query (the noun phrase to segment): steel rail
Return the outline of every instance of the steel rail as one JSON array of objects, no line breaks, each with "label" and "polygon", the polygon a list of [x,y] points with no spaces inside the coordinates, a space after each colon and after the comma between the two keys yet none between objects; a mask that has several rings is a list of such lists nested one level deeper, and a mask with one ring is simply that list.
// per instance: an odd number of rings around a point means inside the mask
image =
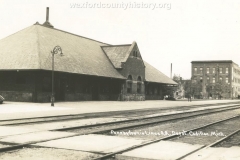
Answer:
[{"label": "steel rail", "polygon": [[[237,107],[235,106],[231,108],[227,107],[211,109],[204,110],[192,111],[180,113],[176,113],[165,115],[149,117],[145,117],[136,119],[125,120],[119,121],[110,122],[95,124],[86,125],[82,126],[67,127],[63,128],[50,130],[53,131],[62,131],[78,129],[88,128],[93,127],[97,127],[107,125],[117,124],[130,122],[137,121],[145,120],[149,119],[150,120],[156,118],[161,118],[169,116],[179,115],[184,114],[195,113],[204,111],[208,111],[207,113],[203,113],[191,115],[187,115],[182,117],[172,118],[163,120],[159,120],[152,122],[145,122],[137,124],[127,126],[123,127],[114,127],[115,130],[133,128],[133,126],[136,127],[153,124],[166,122],[176,120],[183,119],[200,116],[204,115],[213,114],[218,112],[222,112],[230,110],[232,110],[240,108],[240,106],[237,105]],[[208,112],[212,110],[214,111],[210,112]]]},{"label": "steel rail", "polygon": [[[10,119],[4,120],[0,120],[0,125],[0,126],[13,125],[29,124],[34,123],[54,122],[59,121],[72,120],[76,119],[89,118],[94,118],[101,117],[101,115],[96,116],[89,116],[95,113],[91,113],[90,115],[85,114],[77,114],[63,115],[51,116],[47,116],[27,118]],[[235,102],[231,102],[233,103],[220,103],[212,104],[196,105],[193,107],[199,106],[199,108],[203,107],[204,106],[213,106],[219,104],[220,106],[229,104],[234,106],[235,105],[239,105],[239,103]],[[11,123],[1,124],[1,123],[5,122],[18,121],[30,120],[34,120],[36,119],[49,119],[51,120],[43,120],[28,122]],[[134,111],[138,111],[141,112],[148,111],[160,110],[162,109],[150,108],[140,109]],[[111,111],[118,114],[126,112],[126,110],[124,111]],[[101,114],[107,113],[111,113],[109,112],[101,112]],[[133,110],[129,110],[128,112],[133,112]],[[189,106],[181,106],[184,107],[191,107]],[[59,118],[57,119],[51,119],[52,118]],[[112,116],[112,114],[107,116]],[[169,114],[172,115],[174,114]],[[223,106],[222,108],[224,108]]]},{"label": "steel rail", "polygon": [[[119,151],[113,152],[109,154],[104,155],[93,159],[94,160],[100,160],[110,157],[114,157],[114,155],[128,151],[134,149],[144,146],[154,143],[164,140],[172,139],[180,136],[184,136],[182,135],[172,135],[168,136],[158,139],[151,141],[146,142],[142,144],[133,146]],[[185,133],[189,133],[190,131],[194,131],[208,127],[212,125],[213,125],[223,122],[237,118],[239,118],[240,116],[240,115],[236,115],[238,116],[229,117],[231,118],[224,119],[217,121],[215,121],[215,122],[200,126],[200,127],[195,128],[185,131]],[[199,149],[195,150],[196,151]]]},{"label": "steel rail", "polygon": [[223,138],[212,143],[206,146],[204,146],[198,149],[186,154],[187,155],[184,155],[177,159],[178,160],[180,160],[189,156],[193,154],[194,153],[201,151],[210,147],[213,147],[222,142],[225,141],[231,137],[239,132],[240,132],[240,129],[239,129],[237,130],[236,130],[225,137],[223,137]]},{"label": "steel rail", "polygon": [[[43,140],[27,142],[28,143],[17,144],[12,146],[0,148],[0,152],[13,151],[11,150],[21,149],[21,148],[29,146],[33,144],[45,142],[49,141],[56,140],[60,139],[73,137],[88,134],[94,134],[98,133],[107,132],[114,128],[110,128],[112,129],[104,129],[96,131],[92,131],[85,133],[78,133],[71,135],[54,138]],[[185,132],[187,133],[191,131],[197,130],[214,124],[229,120],[231,119],[240,117],[240,115],[239,115],[224,119],[207,124],[200,127],[194,128],[187,131]],[[145,145],[157,142],[163,140],[170,139],[178,136],[180,135],[172,135],[156,140],[147,142],[141,145],[142,146],[138,145],[132,148],[131,146],[129,149],[127,150],[129,150],[143,146],[145,144]],[[113,129],[116,129],[123,129],[127,128],[132,127],[132,128],[136,126],[137,125],[133,125],[131,126],[117,127]],[[108,157],[111,155],[109,154],[110,155],[106,155],[103,157],[107,156]],[[119,151],[115,153],[119,153],[122,151]],[[112,155],[114,155],[115,152],[111,154]],[[55,130],[50,130],[53,131],[57,131]],[[184,118],[186,117],[182,117],[182,119]],[[194,115],[197,116],[199,115]],[[139,126],[138,124],[137,126]]]}]

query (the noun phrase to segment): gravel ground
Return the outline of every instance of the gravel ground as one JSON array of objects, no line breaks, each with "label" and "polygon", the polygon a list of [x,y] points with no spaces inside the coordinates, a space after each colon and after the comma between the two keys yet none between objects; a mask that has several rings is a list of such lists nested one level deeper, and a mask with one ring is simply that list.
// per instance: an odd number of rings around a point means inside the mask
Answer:
[{"label": "gravel ground", "polygon": [[[220,123],[200,130],[195,131],[194,130],[192,134],[188,134],[187,136],[183,136],[173,140],[174,141],[188,143],[193,144],[197,144],[208,145],[222,138],[223,138],[236,130],[240,124],[240,118],[236,118],[238,119],[235,119]],[[199,132],[206,134],[205,135],[195,134],[197,133],[201,133]]]},{"label": "gravel ground", "polygon": [[[105,118],[128,118],[128,119],[150,115],[158,113],[165,113],[179,111],[187,111],[193,109],[212,107],[216,106],[218,104],[205,104],[203,105],[185,106],[179,107],[159,108],[141,109],[133,111],[119,111],[103,113],[98,113],[87,115],[80,114],[80,115],[61,116],[59,117],[49,117],[33,119],[22,119],[10,121],[0,121],[0,124],[3,125],[14,123],[21,123],[36,122],[36,125],[38,122],[35,121],[44,121],[57,120],[57,122],[72,121],[70,120],[66,120],[72,117],[73,118],[80,118],[75,120],[85,119],[92,120],[90,119]],[[222,106],[231,105],[233,104],[221,104],[217,106]],[[17,124],[18,126],[21,125],[26,125],[24,124]],[[41,122],[39,123],[44,123],[45,122]],[[49,123],[53,123],[51,122],[46,122]]]},{"label": "gravel ground", "polygon": [[[237,115],[240,113],[240,108],[236,110],[223,112],[207,115],[184,119],[183,120],[179,120],[163,123],[153,124],[155,125],[139,127],[130,129],[122,130],[121,129],[122,133],[116,132],[111,131],[110,133],[106,133],[107,135],[120,136],[127,137],[131,136],[135,138],[152,139],[157,139],[163,137],[165,137],[164,133],[172,134],[174,132],[180,132],[184,131],[201,126],[202,125],[214,122],[223,119]],[[126,133],[130,133],[128,132],[135,133],[137,134],[135,135],[127,135]],[[157,134],[159,135],[155,135],[155,133]],[[221,132],[221,127],[220,130]],[[124,134],[125,131],[125,135]]]},{"label": "gravel ground", "polygon": [[234,135],[225,141],[224,141],[216,146],[214,147],[228,147],[226,148],[234,146],[239,146],[240,148],[240,132],[238,132],[238,133]]},{"label": "gravel ground", "polygon": [[[188,116],[193,115],[200,114],[200,112],[196,113],[188,113],[180,114],[169,116],[159,117],[152,119],[147,119],[141,120],[141,119],[136,121],[130,122],[125,122],[116,124],[106,125],[96,127],[88,128],[82,128],[78,129],[68,130],[66,131],[69,132],[80,133],[85,134],[92,131],[96,131],[101,132],[103,130],[109,129],[114,130],[114,128],[122,127],[126,126],[137,125],[146,123],[150,123],[157,122],[159,124],[158,122],[160,121],[172,119],[180,117]],[[240,109],[231,110],[234,111],[232,112],[239,110],[240,110]],[[205,113],[207,111],[201,111],[201,113]],[[223,113],[228,111],[224,111],[220,113]]]},{"label": "gravel ground", "polygon": [[50,148],[24,148],[24,149],[12,151],[10,152],[0,153],[0,160],[43,160],[89,160],[99,156],[99,154],[96,154],[87,152],[71,150],[60,149]]},{"label": "gravel ground", "polygon": [[63,128],[76,126],[80,126],[93,124],[102,123],[110,122],[122,120],[126,120],[126,118],[95,118],[93,119],[87,119],[73,120],[69,121],[55,122],[42,123],[38,124],[20,125],[21,127],[34,129],[45,130],[49,130]]}]

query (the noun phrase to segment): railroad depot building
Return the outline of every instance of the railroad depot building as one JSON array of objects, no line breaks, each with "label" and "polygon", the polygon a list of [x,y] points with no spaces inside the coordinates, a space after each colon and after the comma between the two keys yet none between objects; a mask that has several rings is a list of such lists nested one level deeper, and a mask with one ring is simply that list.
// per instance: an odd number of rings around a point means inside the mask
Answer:
[{"label": "railroad depot building", "polygon": [[56,29],[49,23],[47,14],[47,21],[42,25],[37,23],[5,38],[0,41],[0,94],[8,101],[43,102],[50,102],[52,87],[52,51],[54,47],[58,45],[62,48],[63,55],[56,54],[54,57],[54,92],[56,101],[73,101],[96,100],[119,100],[123,101],[134,100],[156,100],[163,99],[163,96],[169,91],[169,87],[177,84],[175,82],[146,62],[142,59],[140,51],[136,42],[124,45],[112,45]]},{"label": "railroad depot building", "polygon": [[[235,63],[231,60],[210,60],[208,61],[192,61],[192,78],[194,79],[202,82],[202,96],[205,97],[219,98],[220,93],[222,98],[237,98],[240,94],[240,67]],[[216,85],[219,85],[218,89],[214,90],[214,87],[216,87]],[[213,88],[208,89],[209,87],[207,86],[211,86]]]}]

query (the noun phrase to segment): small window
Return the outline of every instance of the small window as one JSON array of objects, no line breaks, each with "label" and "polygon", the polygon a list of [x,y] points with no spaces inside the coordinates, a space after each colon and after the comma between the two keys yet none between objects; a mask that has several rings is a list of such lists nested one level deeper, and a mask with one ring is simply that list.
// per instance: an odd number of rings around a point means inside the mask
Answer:
[{"label": "small window", "polygon": [[209,73],[209,68],[207,68],[207,73]]},{"label": "small window", "polygon": [[203,68],[200,68],[200,74],[204,73],[203,72]]},{"label": "small window", "polygon": [[129,75],[127,81],[127,93],[131,93],[132,91],[132,77],[133,76]]},{"label": "small window", "polygon": [[215,83],[215,77],[212,78],[212,83]]},{"label": "small window", "polygon": [[215,74],[215,68],[213,68],[212,73]]},{"label": "small window", "polygon": [[228,68],[226,68],[226,74],[228,74],[229,70],[228,72]]},{"label": "small window", "polygon": [[133,56],[136,57],[138,56],[138,52],[137,51],[133,51]]},{"label": "small window", "polygon": [[222,82],[222,77],[220,77],[219,80],[219,82]]},{"label": "small window", "polygon": [[210,82],[210,78],[208,76],[207,78],[207,83],[209,83]]},{"label": "small window", "polygon": [[219,68],[219,73],[222,73],[222,68]]},{"label": "small window", "polygon": [[197,68],[195,66],[194,71],[195,75],[197,72]]},{"label": "small window", "polygon": [[202,82],[203,81],[201,76],[200,78],[200,82]]}]

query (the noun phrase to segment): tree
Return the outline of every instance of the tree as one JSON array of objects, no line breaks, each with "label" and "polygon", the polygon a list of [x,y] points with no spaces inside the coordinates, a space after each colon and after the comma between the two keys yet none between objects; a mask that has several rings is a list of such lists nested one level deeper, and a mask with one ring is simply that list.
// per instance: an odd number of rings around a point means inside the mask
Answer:
[{"label": "tree", "polygon": [[173,79],[175,82],[179,84],[180,82],[181,84],[182,77],[181,79],[180,75],[178,75],[174,74]]},{"label": "tree", "polygon": [[192,79],[191,93],[193,96],[197,96],[199,99],[202,95],[202,82],[201,81],[193,80]]},{"label": "tree", "polygon": [[208,92],[208,97],[210,94],[215,95],[219,98],[221,99],[221,98],[224,93],[227,94],[229,93],[230,95],[231,90],[228,84],[220,82],[216,82],[218,83],[207,85],[206,88],[206,92]]}]

